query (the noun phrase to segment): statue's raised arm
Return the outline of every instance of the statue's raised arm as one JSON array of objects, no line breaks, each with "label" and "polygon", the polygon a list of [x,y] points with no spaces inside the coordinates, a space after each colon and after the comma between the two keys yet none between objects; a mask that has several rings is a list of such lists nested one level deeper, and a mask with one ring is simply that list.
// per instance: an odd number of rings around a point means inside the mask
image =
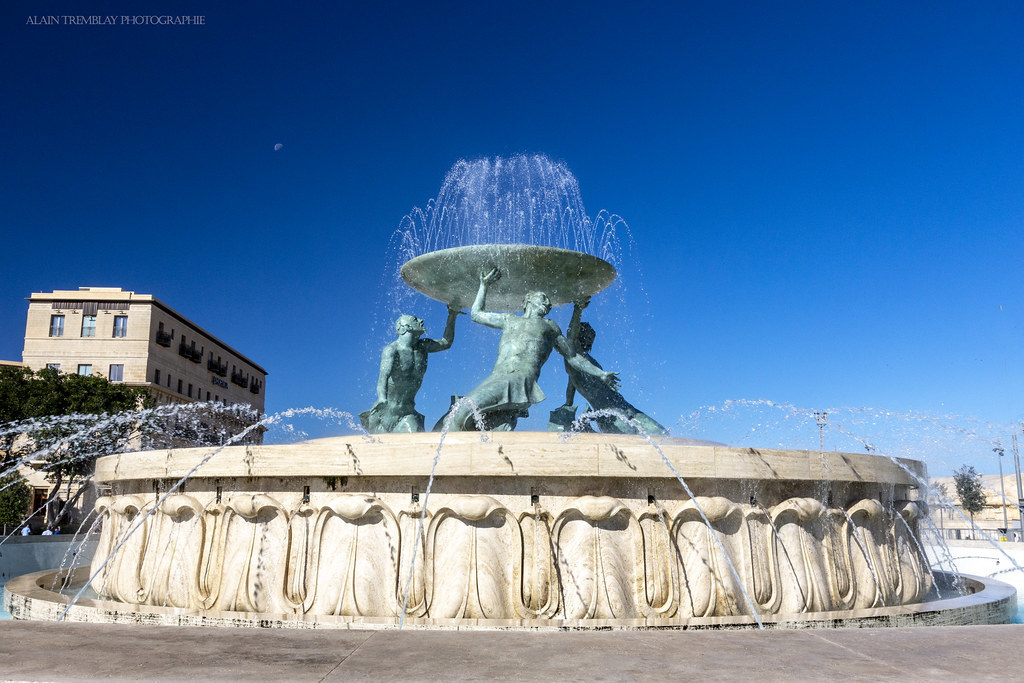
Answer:
[{"label": "statue's raised arm", "polygon": [[501,271],[495,267],[488,272],[480,274],[480,283],[477,294],[471,309],[471,319],[475,322],[502,330],[505,326],[505,315],[484,310],[486,302],[486,296],[488,287],[498,281],[501,277]]},{"label": "statue's raised arm", "polygon": [[[568,325],[565,335],[571,349],[575,352],[580,352],[577,343],[581,329],[581,322],[582,310],[588,306],[590,301],[590,297],[584,297],[580,300],[573,303],[573,312]],[[566,393],[565,406],[572,406],[575,397],[576,389],[571,377],[567,383]]]},{"label": "statue's raised arm", "polygon": [[620,382],[617,372],[605,371],[593,363],[571,346],[566,338],[559,333],[555,341],[555,349],[562,354],[569,365],[576,370],[596,378],[613,390],[617,390]]},{"label": "statue's raised arm", "polygon": [[448,304],[448,315],[445,328],[441,339],[437,340],[433,339],[420,339],[418,343],[423,350],[428,353],[433,353],[446,350],[451,347],[455,337],[455,325],[457,316],[464,313],[456,306]]}]

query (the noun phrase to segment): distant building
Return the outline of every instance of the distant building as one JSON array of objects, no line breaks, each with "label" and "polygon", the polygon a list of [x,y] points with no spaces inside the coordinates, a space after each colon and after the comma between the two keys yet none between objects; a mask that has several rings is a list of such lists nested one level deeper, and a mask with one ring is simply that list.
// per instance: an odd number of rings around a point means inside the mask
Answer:
[{"label": "distant building", "polygon": [[933,496],[929,503],[931,521],[942,537],[950,540],[983,539],[985,534],[994,538],[1012,541],[1023,541],[1024,537],[1021,532],[1020,516],[1017,506],[1017,483],[1015,473],[1004,473],[1002,484],[998,475],[980,475],[985,499],[983,509],[974,515],[974,524],[977,528],[972,528],[970,515],[961,508],[953,477],[943,477],[932,480],[932,486],[944,486],[947,495],[948,505],[943,505]]},{"label": "distant building", "polygon": [[181,402],[212,401],[226,405],[248,404],[261,413],[264,409],[266,371],[262,367],[151,295],[139,294],[118,288],[82,287],[77,290],[60,290],[49,293],[34,293],[30,296],[22,364],[34,370],[51,367],[63,372],[102,376],[114,382],[146,387],[154,396],[158,404]]},{"label": "distant building", "polygon": [[[53,368],[60,372],[102,376],[112,382],[147,388],[158,404],[212,402],[225,406],[250,406],[260,415],[264,412],[266,372],[262,367],[154,297],[117,288],[82,287],[77,290],[61,290],[30,295],[22,363],[0,361],[6,365],[21,365],[34,370]],[[187,446],[213,442],[238,432],[254,422],[250,417],[240,423],[230,412],[194,425],[173,423],[157,445]],[[34,490],[32,510],[38,510],[51,491],[44,473],[27,468],[23,473]],[[92,509],[91,495],[74,506],[79,514]],[[260,442],[263,436],[260,430],[255,430],[243,442]],[[77,490],[77,486],[63,494],[68,500]]]}]

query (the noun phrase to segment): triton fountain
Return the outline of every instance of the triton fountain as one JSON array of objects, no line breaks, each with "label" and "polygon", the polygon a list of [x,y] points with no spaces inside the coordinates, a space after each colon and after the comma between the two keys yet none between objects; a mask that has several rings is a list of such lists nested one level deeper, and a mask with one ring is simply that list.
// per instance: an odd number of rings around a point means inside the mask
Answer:
[{"label": "triton fountain", "polygon": [[[89,583],[97,596],[74,600],[45,591],[53,571],[8,584],[7,605],[16,618],[297,627],[665,628],[1008,622],[1016,604],[1012,588],[966,582],[978,595],[960,596],[946,575],[931,572],[916,535],[926,506],[917,493],[926,473],[922,462],[867,454],[747,448],[675,438],[626,401],[599,407],[581,380],[570,380],[595,409],[565,421],[567,404],[553,412],[548,432],[516,432],[517,420],[542,398],[536,376],[553,349],[564,355],[566,364],[617,396],[615,373],[597,367],[580,343],[580,311],[616,279],[616,266],[592,252],[595,240],[584,232],[576,245],[521,244],[523,233],[511,230],[497,243],[447,244],[424,238],[400,271],[408,286],[449,306],[449,322],[441,340],[422,339],[423,325],[411,315],[398,320],[398,340],[384,350],[375,406],[361,416],[370,433],[283,445],[255,445],[134,452],[103,457],[95,465],[103,532],[93,565],[68,577],[74,587]],[[457,314],[464,307],[475,322],[503,330],[494,371],[427,431],[413,401],[427,371],[426,355],[452,346]],[[572,303],[577,310],[567,335],[545,316],[552,306]],[[538,211],[530,229],[565,216],[564,210]],[[551,162],[529,158],[500,163],[551,169]],[[524,212],[508,211],[503,229]]]}]

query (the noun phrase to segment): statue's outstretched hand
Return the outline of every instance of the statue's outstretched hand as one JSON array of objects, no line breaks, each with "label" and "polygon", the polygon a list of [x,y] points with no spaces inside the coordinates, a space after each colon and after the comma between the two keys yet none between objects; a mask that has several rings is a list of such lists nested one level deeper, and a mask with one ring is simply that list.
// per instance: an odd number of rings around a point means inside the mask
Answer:
[{"label": "statue's outstretched hand", "polygon": [[488,285],[494,284],[496,282],[501,278],[501,272],[496,266],[486,273],[481,273],[480,280],[481,284]]},{"label": "statue's outstretched hand", "polygon": [[574,305],[578,308],[582,310],[587,308],[590,302],[591,298],[590,296],[585,296],[574,302]]},{"label": "statue's outstretched hand", "polygon": [[619,390],[620,382],[617,372],[604,372],[601,379],[606,385],[615,390]]},{"label": "statue's outstretched hand", "polygon": [[447,306],[448,314],[452,316],[461,314],[465,314],[465,312],[462,308],[451,303],[448,303]]}]

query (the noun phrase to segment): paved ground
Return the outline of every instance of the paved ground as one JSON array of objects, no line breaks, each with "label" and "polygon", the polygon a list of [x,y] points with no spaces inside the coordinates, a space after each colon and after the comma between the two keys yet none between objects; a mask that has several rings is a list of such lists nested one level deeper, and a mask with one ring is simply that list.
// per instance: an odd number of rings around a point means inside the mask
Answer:
[{"label": "paved ground", "polygon": [[1020,654],[1024,649],[1024,625],[993,626],[782,631],[600,632],[405,631],[271,630],[45,623],[8,621],[0,623],[0,677],[9,680],[285,680],[310,681],[368,679],[395,681],[412,680],[688,680],[848,680],[1021,680]]}]

